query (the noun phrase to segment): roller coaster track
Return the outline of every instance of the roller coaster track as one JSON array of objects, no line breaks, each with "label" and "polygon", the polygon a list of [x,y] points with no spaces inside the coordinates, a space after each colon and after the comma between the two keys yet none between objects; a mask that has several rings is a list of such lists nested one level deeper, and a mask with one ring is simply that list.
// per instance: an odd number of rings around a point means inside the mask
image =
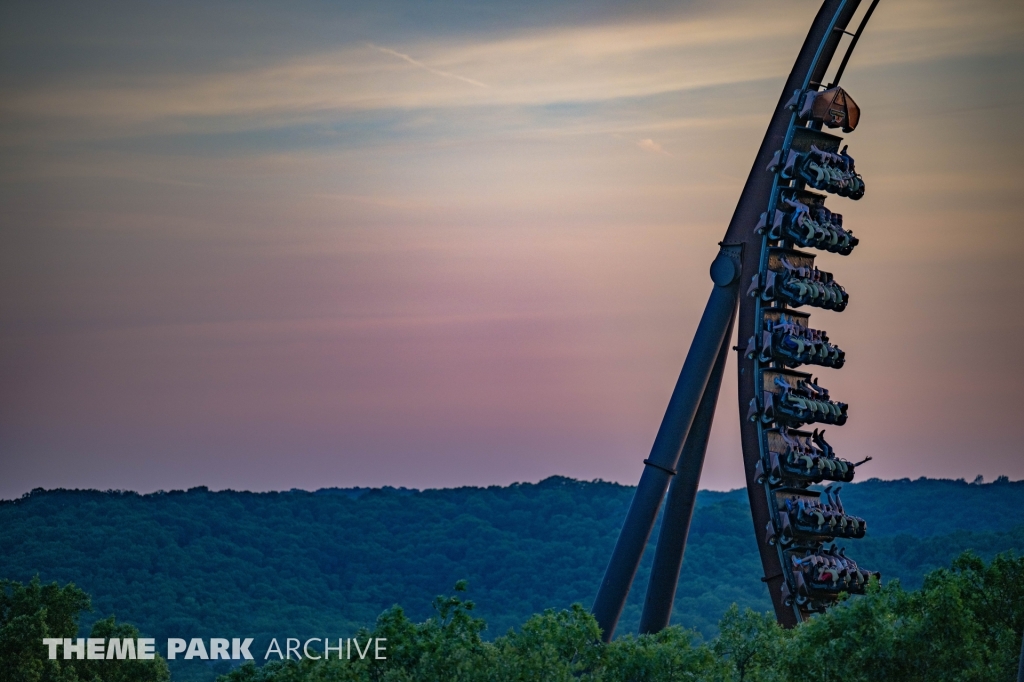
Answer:
[{"label": "roller coaster track", "polygon": [[[663,501],[665,510],[639,631],[652,633],[668,626],[710,429],[733,329],[738,317],[738,374],[742,448],[748,495],[766,584],[780,625],[791,627],[833,603],[839,591],[857,592],[870,576],[831,544],[835,539],[863,537],[866,522],[846,513],[830,486],[852,480],[856,465],[839,458],[819,432],[798,431],[804,424],[844,424],[847,406],[835,400],[810,375],[793,369],[801,364],[840,368],[846,359],[825,333],[808,328],[808,314],[792,310],[805,305],[838,311],[846,307],[847,293],[830,275],[813,267],[814,254],[795,247],[849,254],[857,243],[837,215],[824,208],[824,195],[807,190],[806,186],[859,200],[865,187],[839,137],[821,131],[822,124],[852,132],[860,111],[837,85],[878,0],[872,1],[855,32],[846,31],[861,0],[825,0],[815,17],[778,102],[711,270],[714,286],[645,467],[593,607],[605,641],[610,641]],[[831,84],[822,82],[844,35],[853,36]],[[829,485],[824,494],[809,487],[818,482]]]}]

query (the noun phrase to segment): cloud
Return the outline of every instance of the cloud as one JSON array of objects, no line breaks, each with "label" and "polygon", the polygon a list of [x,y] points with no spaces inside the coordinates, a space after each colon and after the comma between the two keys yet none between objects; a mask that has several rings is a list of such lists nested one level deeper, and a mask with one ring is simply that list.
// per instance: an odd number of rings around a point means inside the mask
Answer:
[{"label": "cloud", "polygon": [[647,138],[648,139],[643,139],[637,142],[637,144],[641,149],[655,153],[663,154],[669,156],[673,156],[663,148],[660,144],[656,143],[653,139]]},{"label": "cloud", "polygon": [[[257,129],[325,119],[347,112],[493,106],[541,106],[566,103],[601,102],[773,77],[785,72],[790,55],[754,56],[743,45],[785,43],[802,29],[781,18],[758,23],[737,17],[720,22],[705,20],[538,30],[486,40],[458,38],[443,41],[410,43],[394,48],[364,43],[262,65],[215,72],[128,75],[102,71],[89,78],[7,90],[0,99],[0,117],[26,121],[26,126],[73,120],[79,134],[127,135]],[[397,64],[395,58],[444,78],[429,82]]]},{"label": "cloud", "polygon": [[[335,50],[206,72],[121,73],[105,64],[86,78],[47,78],[34,85],[9,85],[0,89],[0,119],[17,125],[0,125],[0,141],[19,145],[32,136],[27,131],[47,130],[57,136],[125,136],[269,129],[312,122],[329,123],[350,112],[402,111],[444,108],[540,106],[605,102],[782,78],[789,70],[795,45],[809,22],[804,3],[785,3],[768,13],[734,12],[681,20],[521,30],[496,37],[454,36],[439,40],[412,40],[390,47],[367,42],[344,44]],[[981,9],[946,0],[925,5],[919,0],[893,0],[880,8],[853,61],[858,67],[929,60],[966,53],[988,54],[1012,48],[1022,40],[1022,10],[991,0],[980,0]],[[416,70],[436,74],[441,79],[418,78]]]}]

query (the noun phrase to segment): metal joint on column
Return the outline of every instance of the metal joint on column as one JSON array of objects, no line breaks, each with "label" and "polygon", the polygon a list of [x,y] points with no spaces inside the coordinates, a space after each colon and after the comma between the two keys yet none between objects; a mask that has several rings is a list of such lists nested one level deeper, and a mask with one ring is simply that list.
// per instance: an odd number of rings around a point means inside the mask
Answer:
[{"label": "metal joint on column", "polygon": [[725,287],[735,282],[739,277],[742,270],[742,260],[743,244],[726,244],[719,242],[720,250],[710,267],[710,275],[713,282],[720,287]]},{"label": "metal joint on column", "polygon": [[660,465],[648,459],[644,459],[643,462],[646,465],[655,467],[667,473],[672,476],[676,476],[677,471]]}]

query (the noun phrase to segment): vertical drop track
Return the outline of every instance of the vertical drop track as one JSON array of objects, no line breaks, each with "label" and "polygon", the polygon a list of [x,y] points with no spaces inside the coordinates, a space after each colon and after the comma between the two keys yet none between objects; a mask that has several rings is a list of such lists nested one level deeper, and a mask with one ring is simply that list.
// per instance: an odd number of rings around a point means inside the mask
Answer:
[{"label": "vertical drop track", "polygon": [[[865,188],[839,138],[821,131],[822,123],[851,131],[860,112],[837,83],[878,0],[873,0],[855,34],[845,30],[861,0],[824,0],[813,22],[779,100],[711,271],[714,287],[613,552],[593,608],[605,642],[611,639],[666,491],[669,499],[641,621],[641,632],[656,632],[668,624],[722,372],[721,367],[735,318],[738,328],[738,372],[742,447],[748,494],[766,583],[780,624],[790,627],[832,603],[839,591],[857,592],[870,575],[831,544],[837,538],[863,537],[864,521],[846,513],[830,486],[852,480],[856,465],[839,458],[819,432],[799,431],[804,424],[844,424],[847,406],[835,400],[808,374],[793,369],[800,365],[841,368],[846,358],[824,333],[808,327],[809,314],[792,310],[805,305],[841,312],[849,297],[832,277],[813,266],[814,255],[795,246],[848,255],[858,242],[842,224],[842,217],[824,208],[824,197],[805,186],[858,200]],[[844,34],[853,37],[832,84],[818,100],[821,84]],[[830,485],[824,494],[809,487],[818,482]]]}]

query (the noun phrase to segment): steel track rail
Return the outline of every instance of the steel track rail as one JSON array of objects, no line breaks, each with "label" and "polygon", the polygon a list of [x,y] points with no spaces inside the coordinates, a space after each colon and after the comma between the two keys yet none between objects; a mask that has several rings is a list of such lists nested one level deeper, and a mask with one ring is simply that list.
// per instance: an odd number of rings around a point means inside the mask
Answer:
[{"label": "steel track rail", "polygon": [[[796,90],[803,91],[822,81],[848,24],[859,6],[859,0],[826,0],[818,12],[782,93],[722,244],[742,244],[744,253],[741,283],[746,283],[766,269],[769,243],[767,236],[756,235],[752,230],[763,210],[773,216],[781,183],[781,165],[773,174],[765,170],[776,150],[782,150],[780,157],[785,159],[799,123],[797,112],[786,109],[786,104]],[[758,358],[748,359],[740,348],[750,336],[761,337],[762,309],[760,296],[754,299],[745,296],[741,298],[738,320],[738,392],[744,467],[756,538],[764,572],[762,580],[768,587],[777,619],[783,626],[792,627],[802,620],[800,609],[786,602],[782,588],[787,579],[781,546],[771,546],[765,538],[765,528],[778,520],[768,483],[758,483],[755,470],[764,457],[765,429],[761,421],[752,422],[745,419],[752,399],[760,399],[762,394],[761,375],[762,364]]]},{"label": "steel track rail", "polygon": [[[766,232],[758,233],[753,230],[763,212],[773,217],[780,191],[791,184],[780,175],[784,163],[766,171],[775,152],[784,161],[799,129],[808,126],[788,104],[794,93],[819,88],[843,35],[854,36],[835,79],[839,79],[876,4],[874,0],[856,33],[845,30],[861,0],[824,0],[813,22],[780,97],[711,270],[714,287],[688,353],[614,549],[592,609],[605,641],[611,640],[667,490],[669,498],[640,625],[641,633],[656,632],[668,625],[720,379],[734,319],[738,321],[738,338],[742,341],[760,333],[763,319],[760,293],[755,299],[738,295],[742,284],[766,271],[771,243]],[[762,361],[756,351],[750,359],[737,346],[742,449],[748,496],[767,587],[779,622],[786,627],[798,624],[804,612],[785,597],[792,594],[793,577],[785,572],[786,559],[780,543],[771,544],[765,527],[779,528],[778,513],[767,477],[759,482],[757,470],[764,460],[765,427],[760,415],[754,422],[745,418],[752,399],[760,398]],[[808,134],[835,141],[835,136],[801,132],[802,146]]]}]

